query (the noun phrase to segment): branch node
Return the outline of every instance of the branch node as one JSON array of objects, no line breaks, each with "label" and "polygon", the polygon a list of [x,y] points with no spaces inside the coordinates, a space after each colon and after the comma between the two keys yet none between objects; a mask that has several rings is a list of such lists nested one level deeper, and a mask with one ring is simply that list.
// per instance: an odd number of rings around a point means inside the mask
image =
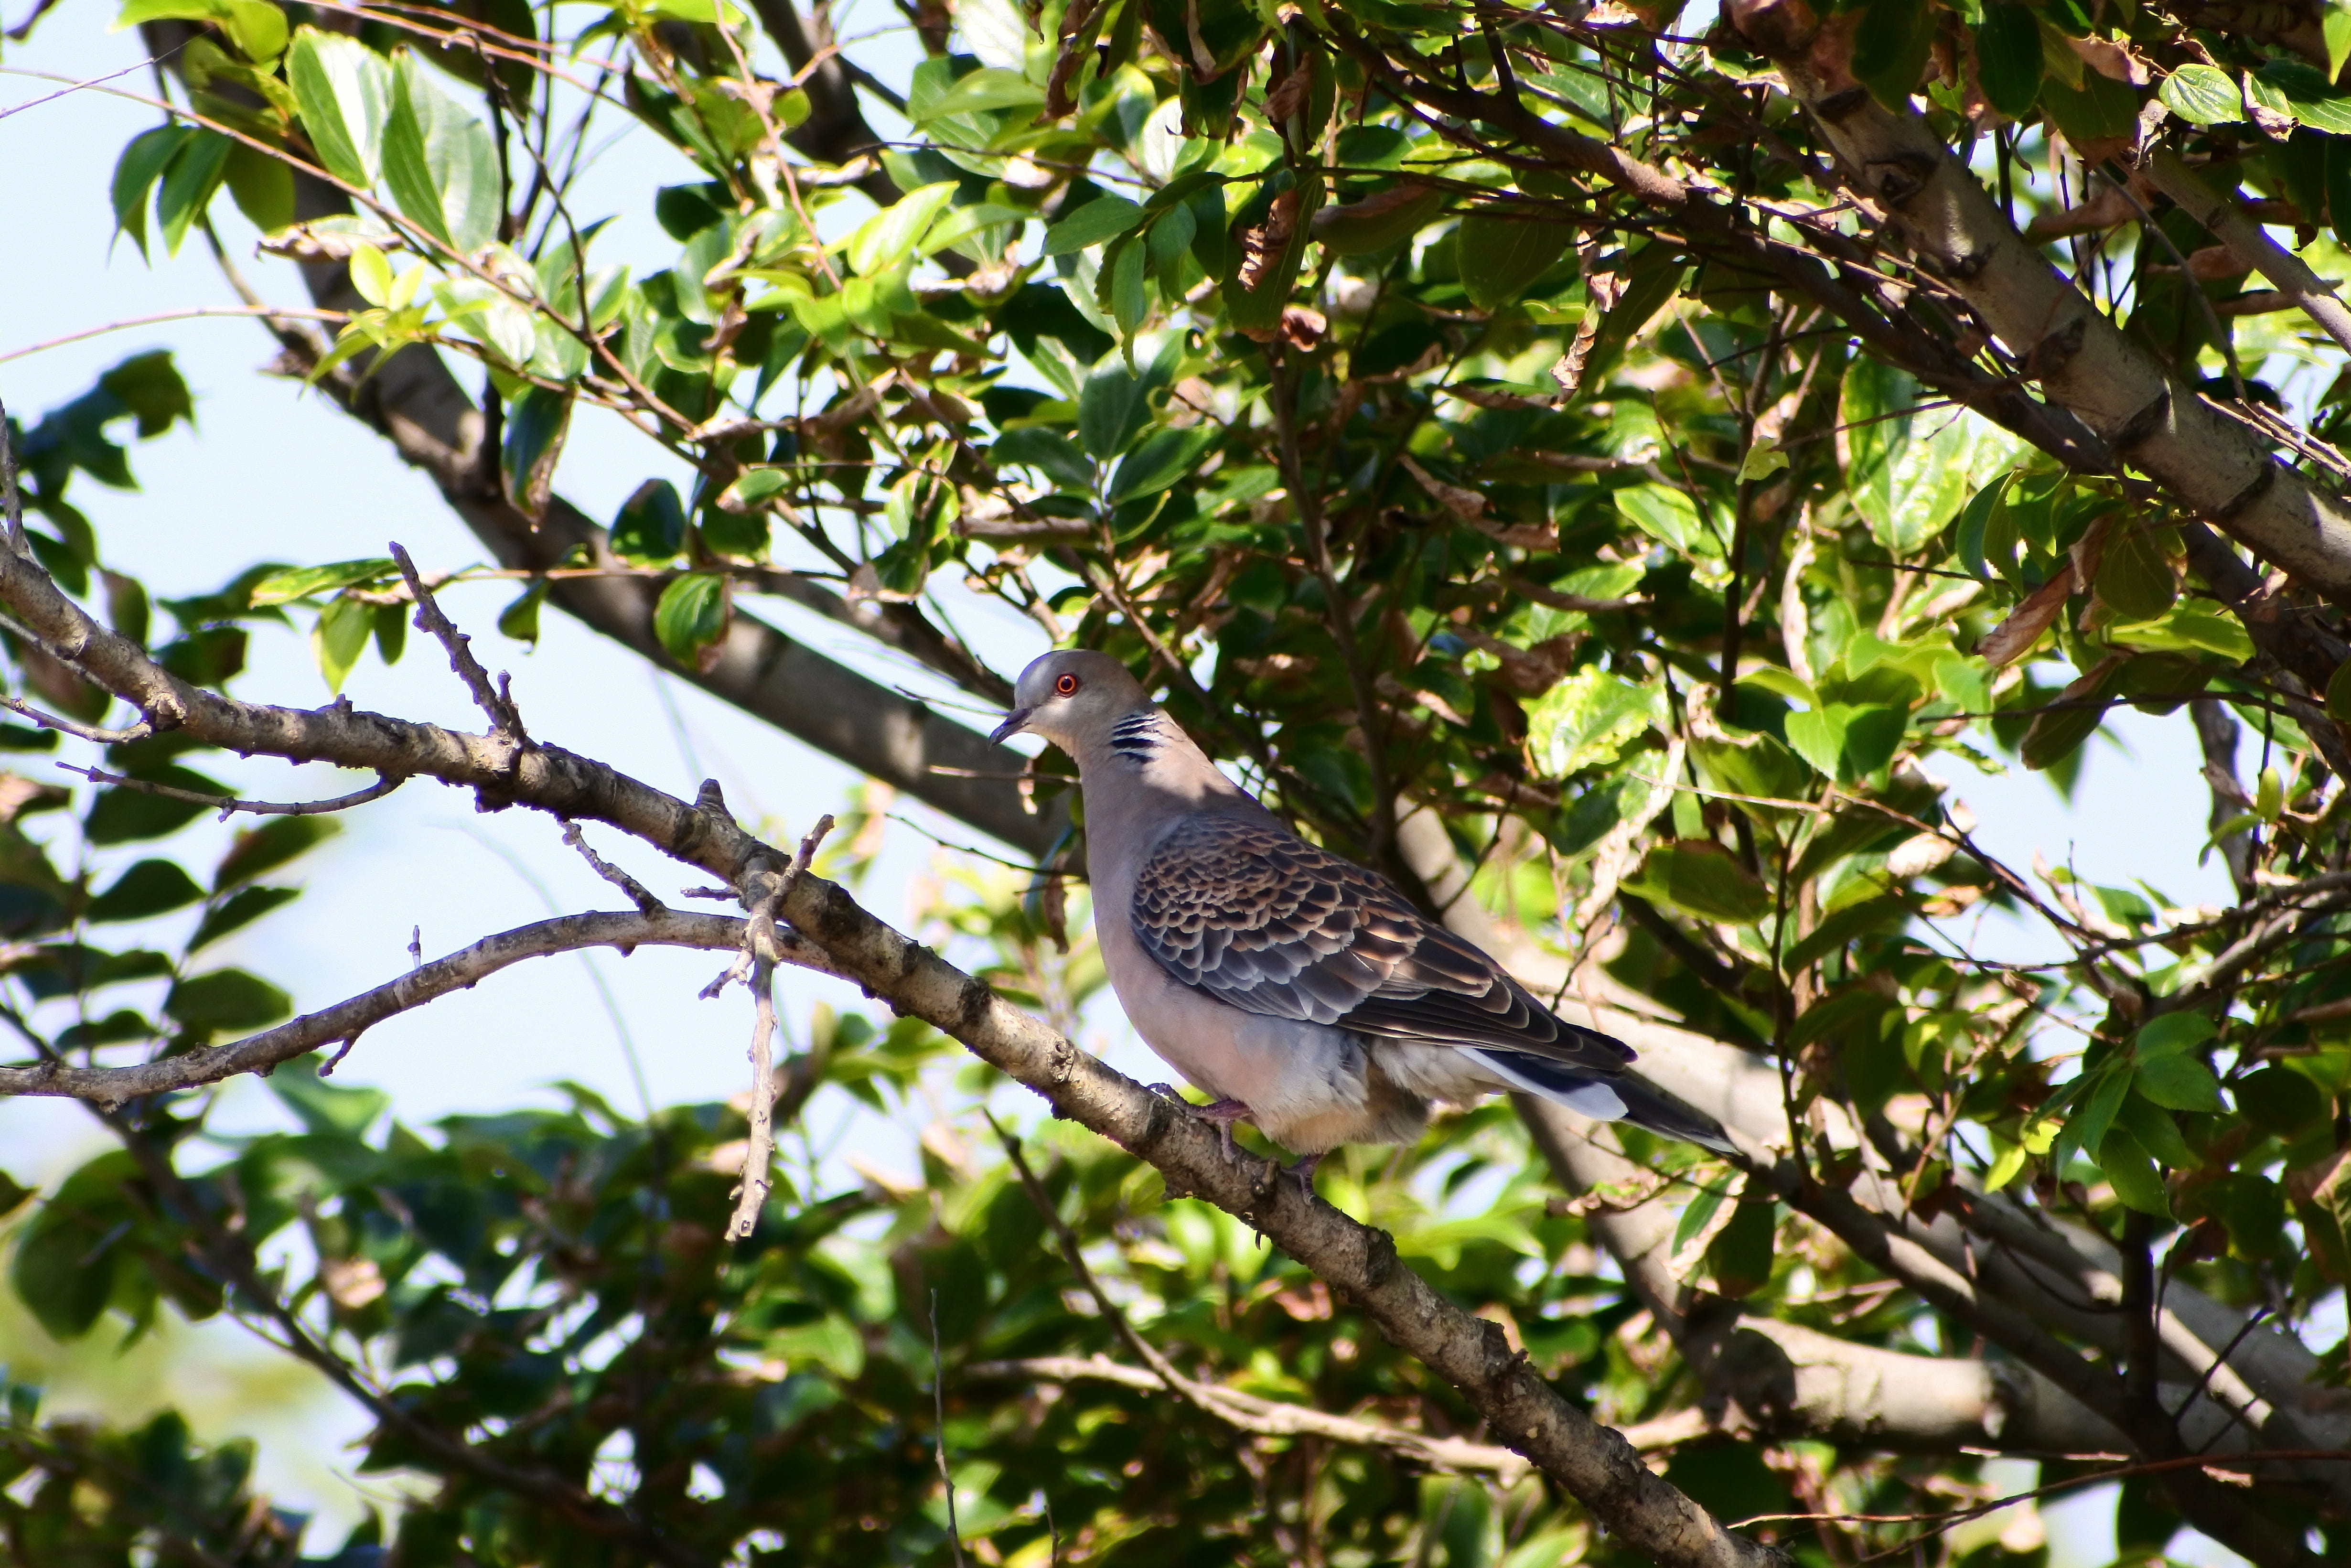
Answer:
[{"label": "branch node", "polygon": [[457,629],[444,613],[405,549],[394,540],[388,547],[417,605],[414,624],[438,640],[447,652],[452,670],[465,683],[475,704],[490,720],[492,737],[505,744],[507,753],[503,770],[512,772],[521,754],[532,745],[511,697],[509,683],[503,674],[496,685],[470,649],[470,638]]},{"label": "branch node", "polygon": [[336,1069],[356,1046],[364,1030],[355,1030],[340,1044],[333,1054],[318,1067],[318,1076],[323,1079],[330,1077]]},{"label": "branch node", "polygon": [[582,857],[598,876],[620,889],[629,896],[642,913],[650,915],[664,912],[666,907],[658,897],[624,870],[606,861],[588,844],[578,823],[568,820],[563,824],[563,841]]}]

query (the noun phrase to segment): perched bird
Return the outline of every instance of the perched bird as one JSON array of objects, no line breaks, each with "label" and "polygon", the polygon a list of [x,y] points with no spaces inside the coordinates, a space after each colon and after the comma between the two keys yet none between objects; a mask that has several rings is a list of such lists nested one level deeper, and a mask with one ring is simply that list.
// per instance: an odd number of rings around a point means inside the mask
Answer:
[{"label": "perched bird", "polygon": [[1134,1027],[1154,1051],[1216,1103],[1195,1109],[1224,1130],[1242,1119],[1302,1156],[1301,1174],[1339,1144],[1411,1142],[1422,1132],[1432,1100],[1459,1103],[1493,1092],[1528,1091],[1598,1119],[1625,1119],[1677,1138],[1729,1150],[1719,1130],[1625,1071],[1635,1053],[1616,1040],[1562,1020],[1483,951],[1426,919],[1389,881],[1298,837],[1219,770],[1114,658],[1084,650],[1051,653],[1031,663],[1018,681],[1014,707],[992,738],[1033,732],[1069,753],[1080,768],[1097,940],[1113,988]]}]

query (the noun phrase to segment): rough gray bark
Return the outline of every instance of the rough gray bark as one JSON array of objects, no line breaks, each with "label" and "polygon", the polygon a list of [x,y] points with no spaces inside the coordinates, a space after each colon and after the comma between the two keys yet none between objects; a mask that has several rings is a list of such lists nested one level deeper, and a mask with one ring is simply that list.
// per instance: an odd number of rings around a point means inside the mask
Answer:
[{"label": "rough gray bark", "polygon": [[2129,464],[2154,478],[2192,513],[2208,519],[2317,591],[2351,600],[2351,510],[2277,461],[2270,441],[2170,375],[2156,359],[2130,340],[2016,231],[1982,185],[1915,113],[1888,111],[1815,44],[1818,26],[1801,0],[1740,0],[1729,12],[1742,36],[1778,66],[1789,89],[1818,123],[1857,192],[1889,215],[1910,244],[1915,259],[1967,303],[2034,381]]}]

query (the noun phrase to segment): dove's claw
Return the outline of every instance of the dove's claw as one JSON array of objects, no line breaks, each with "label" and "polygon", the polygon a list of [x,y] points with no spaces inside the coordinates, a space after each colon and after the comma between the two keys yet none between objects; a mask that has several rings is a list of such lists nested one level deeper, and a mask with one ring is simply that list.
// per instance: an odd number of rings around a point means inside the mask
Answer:
[{"label": "dove's claw", "polygon": [[1290,1166],[1283,1168],[1282,1175],[1297,1181],[1306,1196],[1314,1197],[1313,1176],[1325,1155],[1322,1152],[1302,1156]]}]

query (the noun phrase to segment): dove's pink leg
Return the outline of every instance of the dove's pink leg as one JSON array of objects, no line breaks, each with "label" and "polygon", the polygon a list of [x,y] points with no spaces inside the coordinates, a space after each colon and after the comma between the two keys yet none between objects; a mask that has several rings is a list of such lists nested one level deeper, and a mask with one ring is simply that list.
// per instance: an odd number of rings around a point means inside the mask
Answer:
[{"label": "dove's pink leg", "polygon": [[1250,1109],[1245,1103],[1232,1099],[1222,1099],[1206,1105],[1187,1107],[1193,1114],[1214,1124],[1217,1128],[1224,1153],[1229,1157],[1236,1154],[1231,1129],[1234,1123],[1252,1118]]},{"label": "dove's pink leg", "polygon": [[1324,1153],[1317,1153],[1302,1156],[1283,1170],[1283,1174],[1298,1181],[1307,1196],[1314,1196],[1313,1177],[1315,1172],[1324,1156]]}]

